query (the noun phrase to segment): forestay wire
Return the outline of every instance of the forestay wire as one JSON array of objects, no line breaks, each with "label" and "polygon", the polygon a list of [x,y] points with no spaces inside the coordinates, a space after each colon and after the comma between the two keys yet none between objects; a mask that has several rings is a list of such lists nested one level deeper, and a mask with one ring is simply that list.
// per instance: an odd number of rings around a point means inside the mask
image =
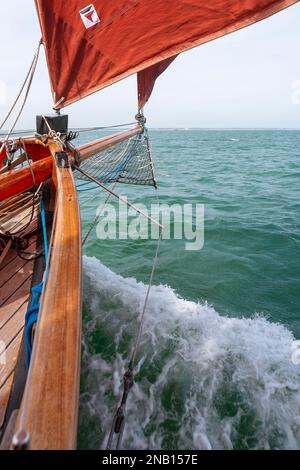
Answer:
[{"label": "forestay wire", "polygon": [[139,326],[130,361],[123,378],[123,393],[120,405],[118,408],[113,420],[107,444],[106,450],[111,450],[112,448],[114,437],[116,436],[117,440],[116,445],[116,450],[119,450],[122,444],[123,436],[125,425],[125,411],[129,393],[134,384],[134,370],[136,366],[136,358],[140,346],[148,303],[150,294],[157,265],[160,246],[162,235],[162,230],[160,229],[159,239],[158,240],[148,287],[143,308]]},{"label": "forestay wire", "polygon": [[[111,450],[115,436],[116,438],[116,449],[120,449],[122,442],[125,425],[125,411],[129,393],[134,384],[134,379],[137,356],[141,341],[147,308],[151,289],[157,265],[163,227],[159,222],[152,219],[120,196],[113,191],[117,183],[126,183],[147,185],[148,184],[157,188],[148,134],[145,128],[144,132],[136,137],[130,139],[124,143],[118,144],[82,163],[79,168],[75,166],[77,173],[77,178],[87,181],[79,186],[81,187],[92,182],[107,192],[108,196],[94,220],[83,240],[83,246],[93,230],[112,195],[131,207],[139,213],[149,219],[154,223],[159,226],[159,234],[148,287],[139,324],[128,367],[124,375],[123,380],[124,385],[122,398],[113,420],[107,444],[107,450]],[[113,188],[109,189],[106,185],[113,184]]]},{"label": "forestay wire", "polygon": [[[136,122],[132,122],[128,123],[114,125],[102,126],[95,126],[83,128],[76,127],[72,127],[68,130],[79,134],[83,133],[99,131],[106,130],[111,130],[119,128],[128,127],[132,125],[136,124]],[[16,131],[10,133],[11,136],[17,135],[21,135],[34,134],[36,131],[36,129],[28,129],[24,130],[14,130]],[[12,108],[9,113],[6,117],[2,124],[2,128],[0,125],[1,130],[7,120],[12,111]],[[7,132],[2,131],[0,134],[1,137],[7,135]]]}]

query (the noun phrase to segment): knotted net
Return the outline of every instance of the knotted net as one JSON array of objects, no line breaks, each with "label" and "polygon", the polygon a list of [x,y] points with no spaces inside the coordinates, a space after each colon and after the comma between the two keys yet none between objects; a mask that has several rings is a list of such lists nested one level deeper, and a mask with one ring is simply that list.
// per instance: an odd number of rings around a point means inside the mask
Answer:
[{"label": "knotted net", "polygon": [[[148,134],[146,130],[144,132],[133,137],[127,140],[112,146],[100,152],[81,163],[80,168],[101,183],[122,183],[138,185],[147,185],[156,187],[155,172],[151,152]],[[85,175],[77,172],[77,178],[81,180],[90,181]]]}]

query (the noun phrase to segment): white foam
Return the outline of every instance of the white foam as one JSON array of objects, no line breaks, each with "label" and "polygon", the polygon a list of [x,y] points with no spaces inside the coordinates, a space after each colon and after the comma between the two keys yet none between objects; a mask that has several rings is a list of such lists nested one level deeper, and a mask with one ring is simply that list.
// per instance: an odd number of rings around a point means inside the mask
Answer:
[{"label": "white foam", "polygon": [[[272,323],[260,316],[249,319],[230,318],[219,315],[212,307],[182,299],[171,288],[164,286],[154,286],[151,292],[141,351],[140,374],[129,398],[124,445],[126,449],[161,448],[196,449],[269,448],[300,449],[300,366],[295,366],[291,360],[293,336],[289,330],[281,325]],[[88,311],[88,319],[85,325],[84,346],[85,351],[83,376],[85,391],[82,397],[82,420],[85,413],[99,420],[99,445],[105,446],[113,415],[122,391],[122,378],[137,327],[137,318],[141,311],[146,293],[147,286],[133,279],[126,279],[114,273],[94,258],[84,257],[84,298]],[[102,347],[99,355],[88,349],[91,339],[100,335],[106,342],[107,348]]]}]

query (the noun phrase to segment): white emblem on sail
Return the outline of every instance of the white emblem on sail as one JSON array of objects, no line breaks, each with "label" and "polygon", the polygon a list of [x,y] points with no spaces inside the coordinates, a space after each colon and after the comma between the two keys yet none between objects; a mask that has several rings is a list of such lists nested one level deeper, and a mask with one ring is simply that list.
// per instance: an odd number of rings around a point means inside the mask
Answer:
[{"label": "white emblem on sail", "polygon": [[86,28],[86,29],[90,28],[94,26],[98,23],[100,23],[100,19],[95,8],[93,4],[92,4],[80,10],[80,15],[83,22]]}]

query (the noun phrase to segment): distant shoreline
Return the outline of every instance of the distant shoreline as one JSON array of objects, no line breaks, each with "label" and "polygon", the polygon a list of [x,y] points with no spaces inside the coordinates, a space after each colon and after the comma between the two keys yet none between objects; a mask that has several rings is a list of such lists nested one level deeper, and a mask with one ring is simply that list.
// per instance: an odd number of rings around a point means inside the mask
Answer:
[{"label": "distant shoreline", "polygon": [[[260,131],[276,131],[280,132],[285,131],[294,131],[299,132],[300,128],[242,128],[244,127],[238,128],[215,128],[193,127],[147,127],[151,131],[251,131],[255,132]],[[19,134],[26,134],[30,135],[35,133],[35,130],[18,130],[13,132],[12,136],[15,136]],[[9,131],[3,130],[0,134],[0,138],[5,137]],[[93,129],[89,132],[110,131],[104,128],[97,130]],[[74,128],[70,127],[70,131]],[[113,127],[110,128],[113,129]]]},{"label": "distant shoreline", "polygon": [[300,128],[218,128],[186,127],[172,127],[168,128],[160,127],[150,127],[147,129],[154,130],[178,130],[182,131],[193,130],[214,131],[300,131]]}]

